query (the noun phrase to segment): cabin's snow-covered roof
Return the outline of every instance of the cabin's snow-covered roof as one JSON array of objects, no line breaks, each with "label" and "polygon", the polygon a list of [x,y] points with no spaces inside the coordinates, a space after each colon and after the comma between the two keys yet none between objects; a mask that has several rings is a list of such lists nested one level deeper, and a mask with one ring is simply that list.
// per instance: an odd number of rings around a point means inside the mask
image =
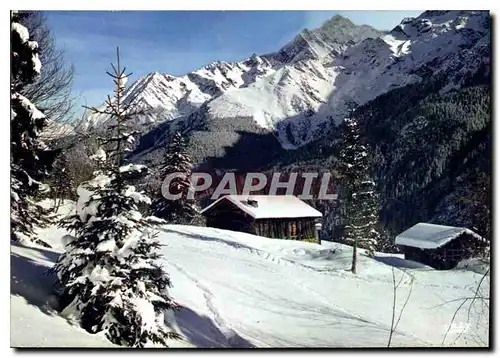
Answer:
[{"label": "cabin's snow-covered roof", "polygon": [[397,245],[401,245],[415,247],[423,249],[435,249],[441,247],[462,234],[465,233],[469,234],[479,240],[484,242],[485,240],[480,236],[471,230],[466,228],[447,226],[438,225],[426,223],[419,223],[396,236],[395,242]]},{"label": "cabin's snow-covered roof", "polygon": [[[228,200],[232,203],[255,219],[270,218],[287,218],[310,217],[321,217],[323,214],[304,202],[297,197],[292,195],[228,195],[220,198],[202,210],[201,209],[201,214],[206,212],[223,200]],[[255,200],[258,206],[254,207],[247,203],[248,199]]]}]

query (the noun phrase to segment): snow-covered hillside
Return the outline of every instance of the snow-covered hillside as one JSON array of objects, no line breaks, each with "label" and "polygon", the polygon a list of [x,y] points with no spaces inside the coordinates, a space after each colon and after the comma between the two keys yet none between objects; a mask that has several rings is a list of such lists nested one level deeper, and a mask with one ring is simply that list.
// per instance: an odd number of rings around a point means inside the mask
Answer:
[{"label": "snow-covered hillside", "polygon": [[[245,120],[251,118],[262,127],[275,132],[283,148],[290,149],[305,144],[323,133],[324,126],[332,119],[339,123],[353,102],[361,105],[390,90],[421,80],[425,77],[445,72],[450,74],[449,89],[461,85],[459,74],[464,71],[473,71],[490,56],[483,48],[489,46],[489,14],[485,11],[427,11],[416,18],[406,18],[389,33],[377,31],[369,26],[357,26],[348,20],[339,16],[334,17],[318,29],[303,31],[291,42],[277,52],[260,56],[255,55],[244,61],[231,63],[218,61],[181,77],[175,77],[154,72],[136,82],[126,91],[125,100],[151,111],[151,115],[140,117],[138,123],[159,122],[180,118],[187,121],[188,115],[197,111],[201,112],[195,117],[209,121],[221,118],[231,118]],[[107,119],[93,115],[87,118],[87,126],[102,124]]]},{"label": "snow-covered hillside", "polygon": [[[182,307],[175,315],[173,326],[184,336],[186,341],[172,342],[172,346],[223,347],[386,347],[391,327],[393,291],[393,269],[397,282],[402,281],[396,292],[396,315],[400,312],[406,299],[410,295],[393,338],[391,346],[442,346],[445,334],[449,330],[444,346],[475,346],[488,344],[488,312],[478,299],[471,308],[469,317],[469,303],[464,304],[451,324],[454,313],[461,304],[461,299],[472,297],[482,275],[468,270],[437,271],[415,262],[405,260],[399,255],[379,254],[373,259],[367,257],[361,252],[359,259],[359,274],[353,275],[349,271],[352,252],[349,246],[326,242],[321,245],[284,240],[269,239],[247,234],[202,227],[167,225],[158,228],[164,246],[162,263],[171,277],[173,287],[169,292]],[[63,249],[64,230],[52,228],[39,230],[40,238],[53,244],[54,250],[35,247],[12,246],[11,346],[96,346],[105,347],[110,345],[103,337],[91,335],[77,327],[69,324],[50,307],[51,278],[43,275]],[[482,288],[488,296],[489,284],[485,282]],[[67,211],[72,208],[70,203],[62,208]]]},{"label": "snow-covered hillside", "polygon": [[[446,302],[470,296],[481,276],[468,271],[436,271],[414,262],[404,260],[397,256],[381,254],[374,260],[360,254],[360,274],[354,275],[349,272],[352,250],[347,246],[325,242],[321,245],[263,238],[245,234],[209,228],[166,226],[162,231],[162,237],[166,246],[164,252],[166,264],[170,269],[175,286],[171,293],[183,304],[191,309],[210,317],[228,340],[226,347],[241,338],[256,347],[353,347],[386,346],[391,323],[393,282],[391,269],[395,267],[396,280],[403,279],[403,283],[397,292],[397,310],[401,308],[411,288],[410,300],[404,311],[393,341],[393,346],[424,346],[441,345],[453,314],[460,302]],[[461,345],[474,345],[487,339],[487,313],[467,321],[467,310],[463,308],[452,326],[452,333],[446,338],[446,344],[453,342],[461,332],[460,327],[470,327],[454,344]],[[182,313],[178,319],[180,326],[184,322]],[[201,342],[191,341],[199,346]]]}]

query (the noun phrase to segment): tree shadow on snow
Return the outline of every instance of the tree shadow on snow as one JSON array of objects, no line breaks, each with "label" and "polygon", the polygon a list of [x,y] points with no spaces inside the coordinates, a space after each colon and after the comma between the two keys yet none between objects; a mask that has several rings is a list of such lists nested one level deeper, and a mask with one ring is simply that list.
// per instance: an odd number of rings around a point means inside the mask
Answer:
[{"label": "tree shadow on snow", "polygon": [[245,339],[233,331],[229,337],[223,334],[219,328],[214,323],[211,319],[205,316],[201,316],[197,313],[186,307],[181,307],[175,314],[176,321],[182,334],[193,344],[199,348],[253,348],[254,346]]},{"label": "tree shadow on snow", "polygon": [[44,313],[52,316],[55,312],[51,305],[52,287],[56,277],[45,275],[49,267],[40,264],[30,258],[21,256],[11,252],[11,295],[21,296],[25,299],[27,303],[38,308]]},{"label": "tree shadow on snow", "polygon": [[42,247],[28,246],[22,244],[18,242],[11,241],[11,246],[13,246],[29,250],[35,251],[41,254],[45,257],[45,259],[51,262],[55,263],[58,258],[60,254],[57,252],[52,251]]},{"label": "tree shadow on snow", "polygon": [[206,241],[211,241],[220,243],[236,248],[240,248],[253,250],[253,248],[249,246],[228,240],[227,241],[222,238],[196,234],[192,233],[188,233],[178,230],[168,228],[161,227],[160,230],[167,233],[171,233],[188,238]]},{"label": "tree shadow on snow", "polygon": [[424,264],[417,262],[400,258],[398,257],[387,257],[375,256],[374,259],[375,260],[384,264],[398,268],[417,269],[431,269],[430,267]]}]

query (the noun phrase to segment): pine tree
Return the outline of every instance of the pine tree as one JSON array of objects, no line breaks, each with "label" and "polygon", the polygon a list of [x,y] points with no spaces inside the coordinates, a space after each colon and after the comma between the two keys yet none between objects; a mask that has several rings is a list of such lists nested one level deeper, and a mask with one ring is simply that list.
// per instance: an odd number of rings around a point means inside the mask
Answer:
[{"label": "pine tree", "polygon": [[53,160],[54,153],[38,138],[40,133],[46,125],[46,118],[29,99],[20,94],[24,87],[33,82],[40,72],[41,64],[38,58],[38,43],[30,40],[29,31],[19,23],[19,16],[18,12],[12,12],[11,17],[11,131],[11,239],[20,242],[35,242],[45,246],[50,246],[36,237],[34,230],[36,226],[45,226],[48,222],[47,211],[36,203],[36,197],[43,187],[41,181],[47,174]]},{"label": "pine tree", "polygon": [[346,242],[353,244],[353,249],[352,272],[356,274],[357,258],[357,248],[361,247],[367,250],[368,255],[373,256],[380,236],[377,225],[379,220],[379,201],[375,183],[371,178],[370,167],[370,158],[368,153],[369,149],[363,142],[361,128],[357,119],[352,117],[345,119],[343,125],[343,136],[340,143],[339,168],[339,172],[342,182],[345,187],[346,222],[345,231]]},{"label": "pine tree", "polygon": [[61,255],[53,270],[57,275],[57,285],[60,289],[60,304],[64,315],[73,315],[89,333],[103,332],[109,340],[115,344],[132,347],[142,347],[153,344],[165,345],[168,338],[177,338],[178,334],[167,329],[164,322],[164,310],[176,307],[166,290],[170,285],[170,279],[158,263],[160,243],[150,221],[142,216],[138,210],[139,203],[150,204],[150,199],[130,185],[131,181],[145,174],[147,169],[144,165],[125,164],[124,156],[131,148],[134,133],[128,127],[128,120],[139,113],[122,102],[123,93],[128,76],[120,66],[119,52],[117,48],[118,66],[112,65],[114,73],[107,73],[113,78],[116,87],[113,99],[108,96],[106,110],[99,110],[92,106],[91,111],[112,116],[113,120],[104,137],[100,139],[100,147],[93,157],[99,164],[93,179],[79,186],[78,191],[77,214],[63,221],[63,225],[75,233],[75,238],[65,246],[67,251]]},{"label": "pine tree", "polygon": [[[161,218],[171,223],[180,224],[191,224],[195,221],[200,218],[199,207],[194,199],[188,199],[187,195],[192,186],[191,179],[191,172],[193,164],[191,159],[187,152],[184,140],[179,132],[175,132],[171,137],[171,139],[165,149],[162,168],[160,170],[160,176],[162,180],[165,180],[169,174],[180,173],[181,175],[172,179],[169,188],[164,187],[160,188],[152,205],[152,212],[154,216]],[[163,191],[168,189],[172,195],[182,194],[180,198],[176,200],[172,200],[165,198]]]},{"label": "pine tree", "polygon": [[491,227],[491,212],[492,206],[491,183],[491,177],[489,173],[485,171],[479,171],[478,173],[474,173],[470,181],[469,188],[466,192],[466,194],[458,198],[458,202],[467,205],[469,213],[466,215],[470,218],[471,224],[471,229],[490,242],[492,236]]},{"label": "pine tree", "polygon": [[400,251],[399,247],[395,244],[395,242],[394,238],[391,234],[387,228],[381,228],[377,231],[381,234],[377,242],[377,250],[375,250],[379,252],[390,253],[399,253]]},{"label": "pine tree", "polygon": [[51,183],[52,195],[54,202],[54,211],[58,212],[57,211],[59,207],[64,199],[72,199],[72,195],[74,188],[74,181],[69,172],[67,159],[64,154],[60,154],[60,155],[56,157],[51,175]]}]

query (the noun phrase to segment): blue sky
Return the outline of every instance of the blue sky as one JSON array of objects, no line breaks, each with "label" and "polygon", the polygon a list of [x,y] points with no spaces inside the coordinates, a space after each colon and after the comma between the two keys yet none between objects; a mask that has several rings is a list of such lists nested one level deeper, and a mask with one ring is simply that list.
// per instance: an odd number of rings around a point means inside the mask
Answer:
[{"label": "blue sky", "polygon": [[112,82],[105,72],[115,60],[115,48],[119,44],[122,60],[128,70],[134,72],[131,81],[150,72],[156,71],[176,75],[182,75],[213,61],[219,60],[232,61],[241,60],[255,54],[263,54],[277,50],[291,40],[304,28],[314,29],[336,14],[347,17],[356,24],[367,24],[379,29],[391,30],[405,16],[417,16],[423,11],[153,11],[50,11],[46,14],[49,25],[56,39],[57,45],[65,50],[67,61],[75,65],[76,71],[73,88],[75,95],[80,96],[79,104],[86,102],[90,105],[101,104],[112,89]]}]

